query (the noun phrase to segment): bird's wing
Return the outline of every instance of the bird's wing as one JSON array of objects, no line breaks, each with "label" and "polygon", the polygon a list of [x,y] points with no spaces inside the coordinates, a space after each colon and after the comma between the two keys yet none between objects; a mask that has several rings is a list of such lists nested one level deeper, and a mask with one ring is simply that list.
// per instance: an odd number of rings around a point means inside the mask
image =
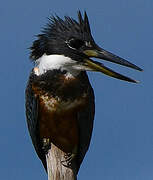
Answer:
[{"label": "bird's wing", "polygon": [[42,148],[42,141],[41,143],[40,139],[38,131],[39,132],[38,126],[39,128],[38,121],[38,105],[39,107],[38,98],[40,98],[35,96],[33,91],[32,90],[32,84],[31,82],[32,74],[29,79],[29,81],[26,90],[26,111],[27,123],[29,131],[32,141],[33,144],[37,153],[43,164],[46,170],[47,170],[46,158],[44,152]]},{"label": "bird's wing", "polygon": [[79,141],[78,158],[78,171],[79,169],[81,164],[87,151],[89,147],[90,142],[92,133],[94,118],[95,110],[94,93],[92,87],[89,85],[90,86],[88,99],[88,103],[85,108],[80,112],[78,114],[79,132]]}]

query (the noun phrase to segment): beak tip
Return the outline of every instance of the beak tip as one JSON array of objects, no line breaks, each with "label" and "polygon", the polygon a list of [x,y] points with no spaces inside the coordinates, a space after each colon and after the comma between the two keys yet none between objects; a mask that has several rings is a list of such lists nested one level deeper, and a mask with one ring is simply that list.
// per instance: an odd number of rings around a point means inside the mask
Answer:
[{"label": "beak tip", "polygon": [[144,70],[137,66],[136,70],[143,72]]},{"label": "beak tip", "polygon": [[135,79],[135,83],[140,83],[140,81],[136,80]]}]

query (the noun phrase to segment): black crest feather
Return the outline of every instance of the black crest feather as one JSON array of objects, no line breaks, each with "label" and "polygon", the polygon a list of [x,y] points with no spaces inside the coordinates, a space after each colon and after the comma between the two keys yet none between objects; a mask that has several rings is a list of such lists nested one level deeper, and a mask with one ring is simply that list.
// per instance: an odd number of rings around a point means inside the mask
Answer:
[{"label": "black crest feather", "polygon": [[32,47],[30,48],[31,50],[30,58],[33,60],[35,60],[42,56],[45,52],[46,53],[48,48],[51,44],[51,42],[59,40],[67,40],[64,38],[68,38],[72,36],[76,37],[80,37],[83,39],[92,39],[88,17],[86,12],[84,12],[84,18],[82,15],[80,11],[78,11],[78,21],[74,20],[75,19],[68,17],[70,16],[65,16],[64,19],[62,19],[58,16],[52,16],[49,20],[46,26],[43,28],[42,33],[42,34],[37,35],[37,37],[38,39],[34,41]]}]

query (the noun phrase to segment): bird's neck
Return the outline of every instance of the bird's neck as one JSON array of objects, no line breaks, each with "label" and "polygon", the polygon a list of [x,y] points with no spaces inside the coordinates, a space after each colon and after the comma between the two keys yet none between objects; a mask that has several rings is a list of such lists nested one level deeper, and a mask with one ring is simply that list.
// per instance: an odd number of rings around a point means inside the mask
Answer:
[{"label": "bird's neck", "polygon": [[52,70],[58,70],[62,72],[66,72],[65,75],[68,79],[71,78],[78,76],[78,75],[81,71],[77,65],[77,62],[68,57],[67,57],[63,55],[58,55],[54,54],[52,55],[48,55],[44,54],[43,56],[36,60],[36,67],[34,69],[34,73],[38,76],[40,76],[46,73],[47,71]]}]

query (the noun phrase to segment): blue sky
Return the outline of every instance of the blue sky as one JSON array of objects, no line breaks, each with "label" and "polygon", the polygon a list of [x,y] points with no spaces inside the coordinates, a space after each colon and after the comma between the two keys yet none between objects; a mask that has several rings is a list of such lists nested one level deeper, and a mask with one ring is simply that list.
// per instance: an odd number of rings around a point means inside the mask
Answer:
[{"label": "blue sky", "polygon": [[0,11],[0,31],[1,49],[0,58],[1,62],[0,71],[1,90],[0,97],[1,101],[0,105],[1,109],[0,142],[0,169],[1,175],[0,179],[11,180],[21,180],[34,179],[41,180],[47,179],[45,172],[39,160],[36,155],[28,133],[25,119],[24,96],[24,92],[29,73],[32,66],[29,60],[29,50],[35,35],[40,33],[40,29],[45,25],[48,16],[55,13],[62,17],[65,15],[69,15],[76,19],[76,11],[79,9],[87,11],[89,18],[93,35],[97,43],[102,47],[128,60],[144,69],[144,72],[139,72],[126,68],[121,67],[104,62],[107,65],[117,71],[141,81],[139,84],[133,84],[113,79],[102,74],[90,72],[89,77],[95,92],[96,100],[96,112],[93,136],[90,148],[82,165],[78,177],[79,180],[98,180],[102,179],[107,180],[153,180],[153,79],[153,5],[153,0],[105,0],[83,1],[79,0],[73,2],[69,0],[65,1],[56,0],[56,1],[46,0],[42,1],[30,0],[23,1],[15,0],[6,0],[1,2]]}]

